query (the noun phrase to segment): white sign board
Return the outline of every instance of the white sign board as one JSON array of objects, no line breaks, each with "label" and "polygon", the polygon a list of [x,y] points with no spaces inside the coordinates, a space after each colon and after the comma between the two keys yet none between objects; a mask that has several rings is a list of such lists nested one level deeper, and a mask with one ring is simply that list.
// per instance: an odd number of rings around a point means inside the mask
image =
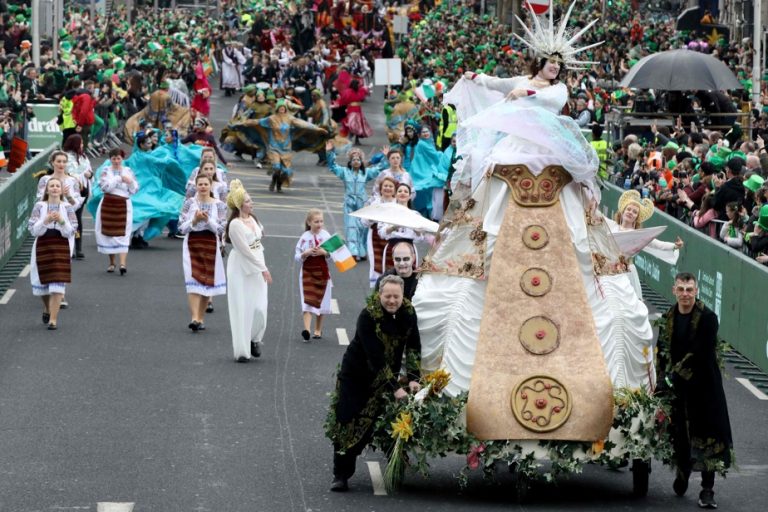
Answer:
[{"label": "white sign board", "polygon": [[375,59],[374,68],[375,66],[374,84],[378,86],[385,85],[402,85],[402,65],[401,60],[397,58],[391,59]]},{"label": "white sign board", "polygon": [[401,15],[395,15],[393,19],[393,30],[395,34],[408,34],[408,26],[409,20],[407,16]]}]

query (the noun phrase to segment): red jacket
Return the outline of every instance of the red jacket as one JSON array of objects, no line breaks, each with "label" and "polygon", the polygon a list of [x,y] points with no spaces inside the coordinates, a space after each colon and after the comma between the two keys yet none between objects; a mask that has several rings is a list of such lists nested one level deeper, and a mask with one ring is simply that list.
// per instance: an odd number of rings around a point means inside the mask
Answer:
[{"label": "red jacket", "polygon": [[95,98],[89,93],[81,93],[73,98],[72,117],[75,122],[78,126],[90,126],[94,124],[95,120],[95,108],[97,103]]}]

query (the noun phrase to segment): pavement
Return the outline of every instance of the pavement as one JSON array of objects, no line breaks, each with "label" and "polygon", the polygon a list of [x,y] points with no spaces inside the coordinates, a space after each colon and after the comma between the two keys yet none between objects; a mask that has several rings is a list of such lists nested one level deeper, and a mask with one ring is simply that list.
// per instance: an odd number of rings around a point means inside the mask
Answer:
[{"label": "pavement", "polygon": [[[411,474],[398,495],[385,495],[380,477],[386,458],[370,451],[360,458],[349,494],[330,493],[332,449],[322,429],[334,376],[368,291],[367,264],[333,277],[336,314],[327,317],[322,340],[303,343],[294,248],[310,206],[324,210],[328,232],[343,232],[342,183],[326,169],[315,166],[316,156],[302,153],[295,159],[297,170],[293,186],[280,195],[268,192],[269,177],[250,162],[232,160],[229,176],[241,179],[254,199],[257,214],[265,229],[264,250],[274,281],[269,291],[269,321],[262,358],[248,364],[236,364],[233,359],[225,297],[214,298],[215,311],[206,318],[207,331],[191,334],[181,263],[181,240],[160,238],[151,241],[148,249],[130,251],[126,277],[106,273],[107,257],[96,253],[92,219],[88,216],[84,241],[86,260],[73,262],[73,282],[66,293],[71,307],[60,314],[58,331],[48,332],[40,321],[41,301],[32,296],[25,270],[12,286],[0,310],[0,512],[75,511],[126,512],[253,512],[411,511],[580,510],[683,510],[696,508],[696,476],[686,497],[677,499],[672,492],[672,473],[655,461],[646,499],[632,499],[632,473],[588,465],[582,474],[550,484],[534,484],[521,504],[517,499],[512,475],[500,469],[495,483],[484,482],[479,474],[472,474],[465,490],[454,479],[465,463],[456,455],[434,461],[430,479]],[[766,442],[768,403],[735,380],[739,372],[729,366],[726,384],[739,469],[715,484],[721,510],[763,511],[768,500],[768,446]],[[376,135],[363,146],[367,152],[384,144],[381,91],[377,90],[364,107]],[[217,92],[213,99],[213,124],[219,129],[226,123],[234,101]]]}]

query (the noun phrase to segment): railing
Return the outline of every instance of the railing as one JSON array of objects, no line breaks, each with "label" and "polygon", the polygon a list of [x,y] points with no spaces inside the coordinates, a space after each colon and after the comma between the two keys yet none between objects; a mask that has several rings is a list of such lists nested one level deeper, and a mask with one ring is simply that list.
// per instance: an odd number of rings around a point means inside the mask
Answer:
[{"label": "railing", "polygon": [[[668,226],[660,238],[672,242],[679,236],[686,243],[681,250],[677,265],[673,266],[644,253],[635,256],[634,261],[641,278],[649,287],[672,303],[676,302],[672,293],[675,275],[679,272],[690,272],[697,276],[700,299],[717,314],[720,322],[719,335],[740,353],[749,359],[764,371],[768,371],[768,318],[761,298],[763,290],[768,289],[768,269],[742,253],[696,230],[658,209],[645,226]],[[622,189],[607,182],[602,192],[602,208],[604,214],[614,216]]]},{"label": "railing", "polygon": [[0,184],[0,269],[2,269],[13,256],[28,236],[27,223],[35,202],[37,183],[33,175],[47,166],[49,157],[56,146],[52,145],[27,162],[14,174]]}]

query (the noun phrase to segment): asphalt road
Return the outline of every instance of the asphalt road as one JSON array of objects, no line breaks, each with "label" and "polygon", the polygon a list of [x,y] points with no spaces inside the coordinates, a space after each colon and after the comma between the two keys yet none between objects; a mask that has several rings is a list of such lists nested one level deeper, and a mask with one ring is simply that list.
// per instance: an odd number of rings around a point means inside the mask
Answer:
[{"label": "asphalt road", "polygon": [[[241,512],[578,510],[651,510],[694,509],[698,489],[694,478],[687,497],[677,499],[671,490],[672,473],[655,462],[647,498],[632,499],[632,473],[589,466],[584,473],[551,485],[534,485],[523,504],[517,502],[510,474],[499,470],[497,483],[487,483],[472,474],[468,488],[461,490],[453,477],[464,465],[458,456],[434,461],[430,480],[413,475],[396,496],[379,495],[375,475],[384,468],[382,454],[368,452],[360,460],[348,494],[328,493],[332,449],[321,431],[335,370],[344,351],[343,341],[353,335],[355,320],[368,290],[365,264],[344,274],[334,273],[334,294],[339,312],[326,320],[323,340],[305,344],[300,340],[301,319],[294,248],[308,207],[324,209],[329,232],[342,231],[342,185],[334,175],[314,165],[315,155],[301,154],[296,159],[297,172],[293,187],[280,195],[267,192],[269,178],[249,162],[232,161],[230,177],[240,177],[254,198],[258,216],[266,228],[265,251],[274,280],[269,292],[269,321],[262,358],[246,365],[233,362],[225,297],[215,298],[215,312],[207,317],[205,333],[191,334],[183,282],[180,239],[153,239],[150,248],[129,253],[127,277],[105,273],[107,258],[96,253],[92,219],[86,220],[85,260],[73,262],[73,283],[67,291],[70,308],[60,314],[58,331],[48,332],[40,321],[41,302],[32,295],[27,277],[20,277],[12,287],[17,291],[0,309],[0,512],[66,511]],[[726,384],[739,469],[715,485],[721,510],[766,510],[768,467],[768,401],[762,401],[735,380],[739,373],[731,369]],[[380,91],[364,106],[377,135],[366,143],[366,151],[384,142]],[[216,94],[212,118],[218,128],[226,122],[235,100]]]}]

